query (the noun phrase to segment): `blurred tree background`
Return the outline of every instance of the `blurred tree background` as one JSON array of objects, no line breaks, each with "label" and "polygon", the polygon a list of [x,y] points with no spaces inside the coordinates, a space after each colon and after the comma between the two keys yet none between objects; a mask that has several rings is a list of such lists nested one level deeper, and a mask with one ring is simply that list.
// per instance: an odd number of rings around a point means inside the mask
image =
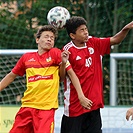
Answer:
[{"label": "blurred tree background", "polygon": [[[73,16],[82,16],[87,20],[88,24],[89,34],[93,36],[100,37],[107,37],[113,35],[119,31],[128,23],[133,20],[133,0],[1,0],[0,5],[0,49],[37,49],[37,46],[35,42],[35,35],[38,28],[43,25],[47,24],[47,14],[49,10],[55,6],[62,6],[68,9],[72,17]],[[124,52],[125,53],[130,53],[133,48],[133,29],[128,34],[125,40],[118,46],[112,47],[112,52],[120,53]],[[105,56],[103,61],[104,83],[104,94],[105,104],[109,105],[109,55]],[[55,46],[60,48],[70,40],[64,28],[63,30],[59,30],[59,36],[56,42]]]}]

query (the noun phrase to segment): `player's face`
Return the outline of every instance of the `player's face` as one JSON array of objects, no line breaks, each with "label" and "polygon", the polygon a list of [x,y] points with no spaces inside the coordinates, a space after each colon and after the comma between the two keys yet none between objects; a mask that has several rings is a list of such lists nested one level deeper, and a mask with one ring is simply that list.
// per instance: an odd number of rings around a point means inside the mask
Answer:
[{"label": "player's face", "polygon": [[36,42],[38,45],[38,49],[42,51],[47,51],[51,49],[54,45],[55,37],[53,32],[49,31],[45,31],[41,34],[40,38],[38,38],[37,37]]},{"label": "player's face", "polygon": [[81,44],[85,45],[83,44],[85,43],[88,41],[88,37],[89,33],[88,32],[88,27],[87,29],[86,25],[80,25],[82,26],[78,27],[76,33],[72,35],[72,38],[76,46],[77,45],[81,45],[79,44],[83,45]]}]

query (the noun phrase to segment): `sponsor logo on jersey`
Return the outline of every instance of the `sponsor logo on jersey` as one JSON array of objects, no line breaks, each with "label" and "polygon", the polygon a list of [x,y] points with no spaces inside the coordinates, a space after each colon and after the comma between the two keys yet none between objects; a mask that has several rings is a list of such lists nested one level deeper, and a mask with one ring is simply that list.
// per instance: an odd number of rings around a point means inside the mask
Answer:
[{"label": "sponsor logo on jersey", "polygon": [[32,82],[40,80],[46,80],[53,79],[53,75],[41,76],[43,75],[36,75],[28,77],[28,82]]}]

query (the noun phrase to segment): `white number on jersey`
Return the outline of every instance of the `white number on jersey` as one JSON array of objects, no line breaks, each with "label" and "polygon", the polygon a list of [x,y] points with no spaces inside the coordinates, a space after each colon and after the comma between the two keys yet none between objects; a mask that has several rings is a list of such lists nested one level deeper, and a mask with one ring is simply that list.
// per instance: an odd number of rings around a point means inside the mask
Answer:
[{"label": "white number on jersey", "polygon": [[92,63],[92,58],[90,56],[87,60],[86,58],[86,62],[85,65],[86,67],[90,67],[90,66]]}]

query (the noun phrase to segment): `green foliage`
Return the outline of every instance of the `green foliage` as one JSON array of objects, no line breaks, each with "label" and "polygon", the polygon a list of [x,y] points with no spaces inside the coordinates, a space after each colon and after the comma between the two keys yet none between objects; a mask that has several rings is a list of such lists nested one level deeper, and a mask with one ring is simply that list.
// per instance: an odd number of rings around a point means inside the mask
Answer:
[{"label": "green foliage", "polygon": [[[123,0],[119,1],[111,0],[24,0],[1,0],[0,13],[0,48],[3,49],[37,49],[37,45],[36,45],[34,36],[38,28],[43,25],[47,24],[47,14],[49,10],[53,7],[58,5],[66,7],[69,11],[72,16],[82,16],[86,19],[88,23],[88,27],[90,35],[100,37],[106,37],[111,36],[120,30],[126,24],[133,20],[133,0]],[[104,81],[105,89],[104,87],[105,100],[105,104],[109,104],[109,79],[110,81],[109,74],[109,56],[105,56],[103,62],[104,70],[103,68],[104,76]],[[133,31],[131,31],[124,40],[121,45],[117,46],[112,49],[112,52],[131,52],[133,48]],[[59,30],[59,36],[56,42],[55,46],[60,48],[70,40],[67,34],[65,29],[61,29],[63,30]]]},{"label": "green foliage", "polygon": [[[87,0],[82,1],[82,0],[67,1],[65,0],[29,0],[23,1],[25,0],[5,0],[7,1],[2,0],[1,5],[5,8],[0,8],[1,12],[0,13],[1,20],[0,18],[0,41],[1,45],[0,48],[3,49],[7,48],[10,49],[24,49],[37,48],[34,36],[39,26],[41,26],[47,24],[47,14],[49,10],[53,7],[58,5],[66,7],[70,12],[71,16],[78,15],[82,16],[87,20],[88,24],[89,31],[91,35],[99,37],[104,37],[111,36],[118,31],[127,23],[132,20],[132,15],[133,3],[129,0],[126,3],[125,0],[124,0],[116,2],[112,0],[107,0],[103,2],[103,0],[96,1],[92,0],[87,1]],[[61,48],[65,43],[69,41],[69,37],[66,34],[66,32],[64,28],[63,30],[59,30],[59,37],[56,43],[56,47],[57,47]],[[127,44],[129,48],[126,52],[131,51],[131,44]],[[131,35],[130,35],[125,39],[130,40],[132,39]],[[119,50],[124,51],[125,49],[126,48],[122,48]],[[116,4],[117,4],[116,8],[114,8]],[[119,53],[118,49],[117,50]]]}]

